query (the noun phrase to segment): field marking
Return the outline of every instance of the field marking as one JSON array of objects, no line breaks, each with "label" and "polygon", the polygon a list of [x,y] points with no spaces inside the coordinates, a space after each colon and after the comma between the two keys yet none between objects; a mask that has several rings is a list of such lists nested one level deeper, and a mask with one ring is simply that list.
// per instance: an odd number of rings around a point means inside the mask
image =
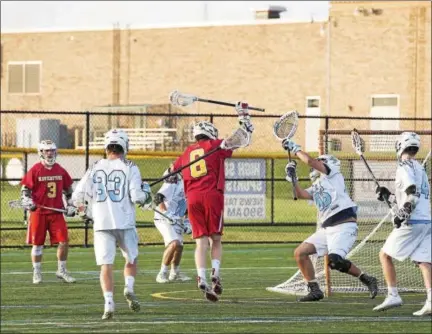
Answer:
[{"label": "field marking", "polygon": [[85,327],[100,326],[105,327],[109,325],[114,325],[118,326],[127,325],[156,325],[179,324],[224,324],[228,323],[235,324],[254,324],[279,323],[306,322],[310,323],[329,322],[430,322],[430,317],[390,316],[381,317],[373,316],[367,316],[363,317],[355,316],[287,316],[276,318],[254,317],[250,318],[236,317],[207,318],[199,317],[192,317],[187,320],[170,320],[172,319],[149,321],[132,320],[120,321],[88,321],[78,324],[74,322],[63,321],[55,322],[51,321],[47,322],[27,321],[29,320],[2,321],[3,330],[5,325],[12,327],[29,326],[37,326],[68,327],[76,328]]}]

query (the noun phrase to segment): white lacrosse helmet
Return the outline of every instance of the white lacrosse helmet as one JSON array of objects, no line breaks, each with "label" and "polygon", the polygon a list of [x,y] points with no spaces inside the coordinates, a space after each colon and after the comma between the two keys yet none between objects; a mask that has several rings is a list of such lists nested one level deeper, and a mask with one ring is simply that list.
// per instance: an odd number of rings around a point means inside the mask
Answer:
[{"label": "white lacrosse helmet", "polygon": [[397,155],[397,157],[399,160],[402,154],[407,148],[412,147],[417,148],[417,152],[420,148],[420,136],[414,132],[403,132],[400,136],[396,142],[395,147]]},{"label": "white lacrosse helmet", "polygon": [[126,155],[128,151],[129,145],[129,141],[127,133],[120,129],[112,129],[106,133],[105,136],[104,144],[104,148],[107,149],[108,145],[112,144],[116,145],[120,145],[123,149],[124,155]]},{"label": "white lacrosse helmet", "polygon": [[[38,145],[38,151],[40,159],[43,163],[49,166],[51,166],[55,164],[57,153],[57,149],[56,145],[53,141],[49,140],[42,140]],[[47,152],[45,152],[49,150],[54,150],[53,154],[51,154]]]},{"label": "white lacrosse helmet", "polygon": [[[327,165],[332,171],[339,171],[341,165],[340,160],[339,160],[335,157],[331,155],[321,155],[317,157],[317,160],[321,161]],[[309,176],[312,181],[314,181],[320,176],[320,172],[312,168],[310,173]]]},{"label": "white lacrosse helmet", "polygon": [[193,136],[195,137],[198,135],[204,135],[214,140],[217,139],[218,135],[218,131],[216,127],[211,123],[207,121],[201,121],[197,123],[196,123],[193,128]]}]

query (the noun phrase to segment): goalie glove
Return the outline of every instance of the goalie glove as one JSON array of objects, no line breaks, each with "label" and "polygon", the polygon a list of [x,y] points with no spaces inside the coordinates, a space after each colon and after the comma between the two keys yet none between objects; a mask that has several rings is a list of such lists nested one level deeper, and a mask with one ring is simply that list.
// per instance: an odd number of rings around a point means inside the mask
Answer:
[{"label": "goalie glove", "polygon": [[297,165],[296,161],[292,161],[287,164],[285,169],[286,173],[286,180],[291,183],[296,182],[298,179],[296,173],[296,169]]},{"label": "goalie glove", "polygon": [[391,212],[392,210],[393,219],[392,217],[392,222],[395,228],[400,228],[403,222],[407,221],[409,218],[412,212],[412,204],[408,202],[406,202],[403,206],[402,208],[398,209],[396,204],[393,206]]},{"label": "goalie glove", "polygon": [[282,141],[282,145],[283,149],[291,152],[295,154],[301,150],[301,146],[297,144],[293,141],[289,139],[285,139]]}]

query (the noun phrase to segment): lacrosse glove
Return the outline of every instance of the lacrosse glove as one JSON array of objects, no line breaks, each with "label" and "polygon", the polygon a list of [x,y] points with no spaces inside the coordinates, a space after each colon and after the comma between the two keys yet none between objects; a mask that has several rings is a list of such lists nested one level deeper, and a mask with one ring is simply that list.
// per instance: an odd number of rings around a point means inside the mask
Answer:
[{"label": "lacrosse glove", "polygon": [[153,197],[151,191],[150,185],[146,182],[142,182],[141,187],[142,191],[146,194],[146,199],[143,201],[138,202],[138,206],[143,210],[148,210],[151,208],[153,200]]},{"label": "lacrosse glove", "polygon": [[301,150],[301,146],[297,144],[293,141],[289,139],[285,139],[282,141],[282,145],[283,149],[294,153],[295,154]]},{"label": "lacrosse glove", "polygon": [[377,187],[375,191],[377,196],[377,200],[383,202],[389,199],[392,194],[391,193],[387,187]]},{"label": "lacrosse glove", "polygon": [[392,217],[392,222],[395,228],[400,228],[403,222],[407,221],[409,218],[411,214],[412,210],[412,204],[408,202],[404,204],[402,208],[398,209],[396,205],[393,206],[391,212],[392,210],[393,219]]},{"label": "lacrosse glove", "polygon": [[285,168],[286,176],[286,180],[291,183],[296,182],[298,179],[296,173],[297,164],[296,161],[292,161],[288,163]]},{"label": "lacrosse glove", "polygon": [[71,205],[70,205],[66,207],[66,211],[65,215],[68,217],[73,217],[75,216],[77,212],[77,208]]},{"label": "lacrosse glove", "polygon": [[188,218],[185,218],[183,222],[183,230],[184,234],[190,235],[192,232],[192,230],[190,222]]},{"label": "lacrosse glove", "polygon": [[38,208],[37,207],[34,203],[32,199],[32,198],[26,196],[22,196],[21,201],[22,205],[25,210],[34,211]]}]

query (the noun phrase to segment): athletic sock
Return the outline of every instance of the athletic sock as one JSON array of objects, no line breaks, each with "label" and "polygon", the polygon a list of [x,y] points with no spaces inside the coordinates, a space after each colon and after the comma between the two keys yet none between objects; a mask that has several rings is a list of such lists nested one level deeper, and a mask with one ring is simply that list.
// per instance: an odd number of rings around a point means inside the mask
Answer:
[{"label": "athletic sock", "polygon": [[66,261],[58,261],[58,269],[61,273],[62,272],[66,271]]},{"label": "athletic sock", "polygon": [[432,301],[432,288],[428,288],[430,289],[427,289],[427,299],[428,301]]},{"label": "athletic sock", "polygon": [[113,292],[105,292],[104,294],[105,304],[106,306],[112,304],[113,304]]},{"label": "athletic sock", "polygon": [[204,268],[198,268],[197,271],[198,276],[200,277],[201,281],[207,282],[206,279],[206,269]]},{"label": "athletic sock", "polygon": [[169,270],[169,266],[167,266],[163,264],[161,266],[161,272],[163,273],[167,273]]},{"label": "athletic sock", "polygon": [[126,276],[125,279],[125,285],[127,289],[129,292],[133,292],[134,290],[134,284],[135,278],[132,276]]},{"label": "athletic sock", "polygon": [[398,296],[398,291],[397,287],[390,287],[389,285],[388,290],[388,295],[390,295],[396,297]]},{"label": "athletic sock", "polygon": [[215,276],[219,277],[220,271],[220,261],[216,259],[212,259],[211,264],[212,262],[212,275]]},{"label": "athletic sock", "polygon": [[41,262],[33,262],[33,269],[39,271],[41,270]]}]

